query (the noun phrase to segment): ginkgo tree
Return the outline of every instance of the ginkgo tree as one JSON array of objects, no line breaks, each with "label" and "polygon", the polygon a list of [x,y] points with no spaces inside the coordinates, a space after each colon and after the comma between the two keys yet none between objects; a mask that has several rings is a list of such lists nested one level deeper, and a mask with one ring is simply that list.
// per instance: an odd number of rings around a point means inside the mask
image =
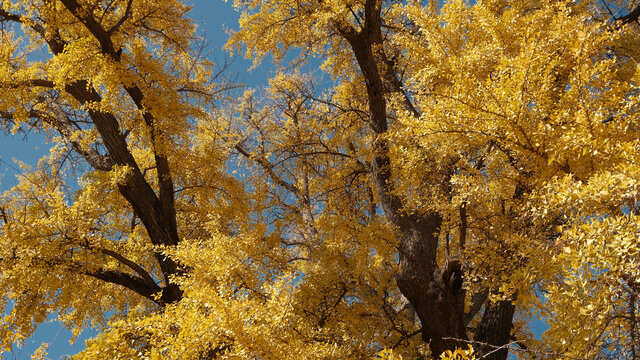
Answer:
[{"label": "ginkgo tree", "polygon": [[[202,58],[202,44],[185,3],[178,0],[1,0],[0,118],[5,131],[38,131],[52,143],[51,152],[36,164],[22,164],[17,185],[0,197],[0,291],[4,312],[0,336],[4,348],[26,340],[38,325],[53,315],[77,333],[90,326],[101,331],[76,358],[151,359],[264,359],[465,358],[506,359],[510,350],[525,358],[640,358],[638,307],[640,284],[637,207],[638,157],[639,6],[631,1],[489,0],[485,1],[279,0],[236,0],[235,5],[241,12],[239,28],[230,34],[227,49],[251,58],[256,66],[270,55],[282,70],[263,88],[232,97],[216,66]],[[293,69],[316,57],[331,79],[324,83]],[[536,315],[548,324],[543,336],[534,338],[527,324]]]}]

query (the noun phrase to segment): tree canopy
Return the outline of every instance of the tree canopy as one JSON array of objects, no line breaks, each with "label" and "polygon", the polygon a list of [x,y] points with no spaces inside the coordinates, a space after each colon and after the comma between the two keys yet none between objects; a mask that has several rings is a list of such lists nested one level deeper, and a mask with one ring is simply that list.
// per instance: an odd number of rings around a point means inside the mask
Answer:
[{"label": "tree canopy", "polygon": [[[494,0],[463,1],[329,0],[234,0],[241,16],[238,30],[230,32],[226,50],[251,58],[256,66],[271,56],[281,71],[260,89],[239,92],[203,54],[203,42],[183,0],[0,0],[0,125],[6,131],[43,133],[53,147],[37,164],[22,164],[17,185],[0,196],[0,304],[5,313],[0,326],[0,340],[5,349],[28,338],[37,326],[52,315],[77,334],[89,326],[101,331],[75,359],[408,359],[506,359],[510,351],[519,358],[640,359],[639,317],[640,263],[638,184],[640,180],[640,65],[640,7],[634,1]],[[323,82],[296,68],[318,62],[331,79]],[[546,322],[544,334],[534,337],[529,323],[535,318]]]}]

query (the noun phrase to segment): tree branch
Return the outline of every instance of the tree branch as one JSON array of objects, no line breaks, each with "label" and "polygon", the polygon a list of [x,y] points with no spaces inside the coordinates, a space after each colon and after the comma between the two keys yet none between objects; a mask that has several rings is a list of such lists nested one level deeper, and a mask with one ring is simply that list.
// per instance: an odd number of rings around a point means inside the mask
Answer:
[{"label": "tree branch", "polygon": [[148,286],[154,286],[159,287],[155,281],[146,270],[136,263],[128,259],[116,252],[111,250],[105,249],[99,249],[102,253],[111,257],[117,260],[128,267],[136,272],[144,280],[150,285]]},{"label": "tree branch", "polygon": [[464,251],[466,243],[467,231],[467,214],[466,207],[467,203],[463,202],[460,206],[459,211],[460,222],[459,233],[459,240],[460,252]]},{"label": "tree branch", "polygon": [[627,24],[638,21],[640,17],[640,6],[636,6],[630,13],[615,20],[619,22],[626,25]]},{"label": "tree branch", "polygon": [[32,79],[25,82],[20,83],[16,84],[12,84],[8,87],[13,89],[18,88],[23,86],[30,87],[30,86],[37,87],[42,87],[51,89],[55,86],[54,82],[49,80],[43,79]]},{"label": "tree branch", "polygon": [[96,39],[100,43],[103,53],[111,56],[114,60],[118,61],[120,58],[120,53],[116,52],[114,45],[111,39],[111,34],[106,31],[96,19],[75,0],[60,0],[63,4],[90,32]]},{"label": "tree branch", "polygon": [[154,302],[159,305],[164,305],[161,301],[156,299],[156,295],[163,290],[157,285],[152,285],[143,279],[138,277],[133,276],[127,273],[115,270],[109,270],[99,269],[95,271],[84,270],[84,274],[103,281],[123,286]]},{"label": "tree branch", "polygon": [[261,157],[251,155],[243,146],[241,142],[234,147],[237,151],[248,159],[252,160],[256,162],[266,171],[268,176],[278,185],[284,188],[292,193],[297,196],[300,194],[300,190],[294,185],[280,178],[273,170],[273,165],[267,160]]},{"label": "tree branch", "polygon": [[83,146],[78,140],[74,140],[74,133],[76,132],[71,123],[71,122],[59,103],[48,97],[45,100],[49,108],[55,116],[51,117],[47,117],[44,113],[42,119],[50,123],[72,146],[93,168],[104,171],[109,171],[113,168],[114,162],[109,156],[102,156],[94,149],[88,146]]},{"label": "tree branch", "polygon": [[[177,229],[173,181],[168,160],[166,154],[158,150],[158,135],[155,130],[155,120],[152,114],[144,105],[144,95],[141,89],[136,85],[127,86],[123,85],[126,91],[142,113],[146,124],[149,127],[151,139],[150,143],[153,149],[156,168],[158,175],[158,194],[157,198],[162,209],[162,219],[171,227],[171,231],[176,233],[174,241],[177,245]],[[96,39],[100,43],[103,54],[109,56],[116,61],[120,61],[121,55],[121,51],[116,51],[111,36],[114,31],[127,19],[131,10],[132,0],[129,0],[125,13],[116,26],[107,30],[87,11],[75,0],[61,0],[65,6],[90,32]]]},{"label": "tree branch", "polygon": [[122,18],[108,30],[106,31],[109,36],[113,35],[126,21],[131,15],[131,11],[133,0],[129,0],[126,6],[125,13],[124,13]]},{"label": "tree branch", "polygon": [[469,311],[464,314],[464,323],[466,327],[470,323],[480,310],[488,297],[489,293],[489,289],[487,288],[482,291],[477,292],[472,295],[471,300]]}]

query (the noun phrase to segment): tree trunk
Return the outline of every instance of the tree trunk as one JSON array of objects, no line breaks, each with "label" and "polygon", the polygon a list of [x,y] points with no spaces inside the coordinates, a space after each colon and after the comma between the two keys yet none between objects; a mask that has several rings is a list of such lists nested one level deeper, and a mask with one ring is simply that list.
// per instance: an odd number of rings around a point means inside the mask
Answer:
[{"label": "tree trunk", "polygon": [[495,302],[491,301],[487,301],[484,313],[475,335],[474,339],[477,343],[476,349],[481,357],[488,360],[507,360],[509,348],[505,345],[509,344],[511,338],[512,322],[515,310],[515,306],[510,299]]},{"label": "tree trunk", "polygon": [[444,351],[465,346],[467,338],[464,322],[464,306],[465,292],[463,288],[463,272],[459,261],[450,261],[441,270],[437,265],[435,260],[441,217],[434,215],[405,222],[413,226],[399,229],[402,233],[399,246],[400,273],[396,279],[400,290],[414,308],[422,325],[422,340],[428,343],[433,354],[437,356]]},{"label": "tree trunk", "polygon": [[[465,296],[462,265],[458,260],[448,260],[441,269],[437,263],[440,227],[442,222],[440,214],[411,215],[407,213],[404,200],[394,192],[392,169],[388,143],[384,136],[388,128],[387,106],[386,98],[389,93],[404,93],[401,82],[384,52],[383,39],[380,20],[382,4],[380,0],[366,0],[364,7],[364,21],[360,28],[355,28],[348,24],[337,22],[333,24],[336,30],[349,44],[359,68],[363,75],[367,92],[369,112],[369,125],[374,134],[372,168],[374,183],[386,216],[397,229],[400,270],[397,279],[399,289],[414,308],[422,325],[422,339],[429,344],[432,354],[437,357],[446,350],[466,347],[468,340],[464,318]],[[503,314],[506,310],[500,307],[498,311],[489,306],[483,324],[487,339],[501,345],[508,342],[513,312]],[[420,116],[408,97],[404,95],[403,103],[412,114]],[[507,328],[507,337],[504,343],[502,332],[493,335],[493,327],[497,324]]]}]

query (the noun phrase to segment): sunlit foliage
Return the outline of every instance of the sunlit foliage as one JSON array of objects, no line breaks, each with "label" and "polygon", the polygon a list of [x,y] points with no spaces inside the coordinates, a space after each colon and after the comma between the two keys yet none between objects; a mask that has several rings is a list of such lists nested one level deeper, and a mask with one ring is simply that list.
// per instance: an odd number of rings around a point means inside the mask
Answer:
[{"label": "sunlit foliage", "polygon": [[[0,332],[3,347],[22,342],[51,315],[78,334],[89,326],[101,330],[77,359],[416,359],[506,359],[509,350],[521,358],[640,358],[639,320],[640,258],[638,207],[639,157],[639,8],[629,1],[478,1],[272,0],[234,1],[241,14],[239,29],[229,34],[228,50],[251,58],[256,66],[271,56],[282,70],[261,90],[224,92],[232,87],[202,55],[202,41],[184,3],[178,0],[2,0],[0,11],[0,118],[5,132],[41,131],[52,144],[51,152],[36,165],[22,164],[17,185],[0,196],[0,299],[5,313]],[[331,79],[322,82],[293,68],[318,63]],[[543,337],[534,338],[528,324],[534,316],[547,323]]]}]

